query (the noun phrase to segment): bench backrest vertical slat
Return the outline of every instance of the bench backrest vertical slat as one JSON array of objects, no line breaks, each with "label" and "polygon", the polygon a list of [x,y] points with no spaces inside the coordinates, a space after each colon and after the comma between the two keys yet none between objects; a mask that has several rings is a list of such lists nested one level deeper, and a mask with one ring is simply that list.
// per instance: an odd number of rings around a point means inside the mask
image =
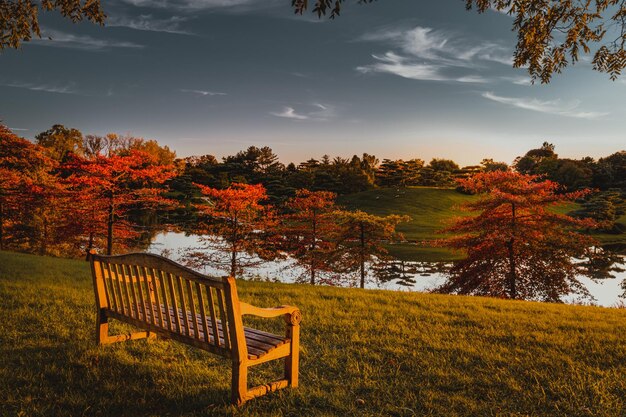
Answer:
[{"label": "bench backrest vertical slat", "polygon": [[141,268],[136,265],[131,267],[135,272],[137,283],[138,297],[138,301],[140,305],[140,311],[142,312],[144,321],[148,322],[148,318],[145,299],[146,299],[145,293],[146,283],[146,279],[141,272]]},{"label": "bench backrest vertical slat", "polygon": [[191,312],[191,317],[192,329],[194,333],[194,337],[197,339],[200,339],[200,334],[198,326],[196,308],[196,303],[194,299],[193,291],[191,281],[185,280],[187,286],[187,290],[188,296]]},{"label": "bench backrest vertical slat", "polygon": [[207,287],[207,295],[210,314],[211,320],[212,329],[214,340],[214,344],[219,347],[222,345],[220,341],[218,324],[215,306],[215,295],[214,293],[218,291],[212,287]]},{"label": "bench backrest vertical slat", "polygon": [[159,322],[157,320],[157,312],[154,307],[157,305],[155,295],[155,284],[154,279],[152,273],[146,266],[142,266],[143,274],[145,278],[145,284],[147,297],[146,298],[146,302],[148,306],[152,320],[152,324],[159,325]]},{"label": "bench backrest vertical slat", "polygon": [[166,273],[168,280],[169,290],[171,298],[170,297],[172,312],[174,317],[175,325],[176,326],[175,331],[179,333],[182,333],[180,318],[178,311],[178,302],[175,293],[174,281],[172,273]]},{"label": "bench backrest vertical slat", "polygon": [[224,291],[220,289],[216,290],[218,301],[220,316],[221,324],[225,347],[229,350],[231,349],[231,344],[229,328],[228,323],[228,316],[226,312],[223,293]]},{"label": "bench backrest vertical slat", "polygon": [[122,264],[121,266],[127,282],[130,289],[129,291],[131,296],[132,307],[132,311],[136,319],[140,319],[139,313],[139,309],[137,296],[136,291],[136,283],[134,277],[133,271],[131,265],[126,265]]},{"label": "bench backrest vertical slat", "polygon": [[98,265],[104,281],[104,285],[106,293],[107,302],[110,309],[117,310],[117,301],[116,303],[114,288],[112,280],[106,268],[106,265],[101,261],[97,261],[97,264],[94,260],[93,264],[94,266]]},{"label": "bench backrest vertical slat", "polygon": [[153,268],[145,268],[150,272],[152,289],[151,294],[152,299],[151,300],[153,315],[154,313],[155,325],[158,316],[158,325],[163,328],[165,328],[161,307],[160,294],[159,295],[160,287],[158,275]]},{"label": "bench backrest vertical slat", "polygon": [[106,262],[103,262],[103,267],[105,267],[107,276],[108,276],[110,281],[110,285],[113,291],[112,293],[113,295],[112,297],[115,301],[115,311],[122,312],[123,310],[121,298],[120,288],[112,270],[110,263]]},{"label": "bench backrest vertical slat", "polygon": [[122,310],[119,312],[122,314],[130,314],[130,303],[126,286],[122,276],[119,272],[118,265],[114,264],[112,266],[115,276],[117,285],[118,285],[121,296],[121,304]]},{"label": "bench backrest vertical slat", "polygon": [[166,279],[164,271],[158,271],[161,290],[162,295],[163,307],[165,311],[165,316],[167,320],[167,329],[172,331],[173,327],[173,320],[170,314],[170,304],[168,301],[168,297],[169,297],[166,285]]},{"label": "bench backrest vertical slat", "polygon": [[179,295],[180,299],[180,309],[181,309],[180,313],[182,320],[182,324],[184,327],[184,333],[186,336],[190,336],[190,326],[188,314],[187,315],[188,309],[188,301],[186,300],[184,288],[181,276],[175,276],[175,280]]},{"label": "bench backrest vertical slat", "polygon": [[239,300],[238,297],[235,278],[229,277],[224,279],[225,285],[225,301],[227,306],[228,316],[228,321],[231,337],[233,357],[233,361],[245,361],[248,357],[247,347],[245,339],[243,323]]},{"label": "bench backrest vertical slat", "polygon": [[[202,290],[203,286],[199,283],[195,281],[196,292],[198,300],[198,304],[200,312],[201,323],[204,336],[204,341],[208,344],[210,340],[210,337],[208,327],[205,307],[205,303]],[[206,289],[208,293],[210,287]]]}]

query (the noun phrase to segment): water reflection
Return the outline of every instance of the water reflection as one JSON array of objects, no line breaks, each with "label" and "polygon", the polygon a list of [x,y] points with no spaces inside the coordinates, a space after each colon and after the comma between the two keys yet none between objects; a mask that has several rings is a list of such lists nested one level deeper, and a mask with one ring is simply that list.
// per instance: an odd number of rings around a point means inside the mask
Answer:
[{"label": "water reflection", "polygon": [[[397,260],[390,262],[370,265],[366,284],[366,288],[406,291],[427,291],[442,284],[445,280],[445,272],[452,264],[443,262],[409,262]],[[624,247],[608,250],[596,250],[595,255],[586,267],[593,271],[595,280],[583,276],[580,280],[585,284],[592,296],[596,299],[595,303],[602,306],[614,306],[623,300],[619,297],[623,292],[621,285],[626,276],[623,254]],[[183,254],[191,248],[197,248],[201,245],[197,236],[176,232],[166,232],[157,234],[148,248],[149,252],[161,254],[175,260],[181,260]],[[245,278],[292,283],[301,281],[301,277],[307,275],[305,271],[291,259],[265,263],[245,274]],[[337,276],[329,275],[320,277],[320,283],[329,282],[338,283],[343,286],[356,287],[358,283],[357,276],[343,275]],[[224,275],[224,271],[206,266],[201,272],[211,275]],[[589,301],[579,300],[575,296],[565,297],[566,302],[576,303]]]}]

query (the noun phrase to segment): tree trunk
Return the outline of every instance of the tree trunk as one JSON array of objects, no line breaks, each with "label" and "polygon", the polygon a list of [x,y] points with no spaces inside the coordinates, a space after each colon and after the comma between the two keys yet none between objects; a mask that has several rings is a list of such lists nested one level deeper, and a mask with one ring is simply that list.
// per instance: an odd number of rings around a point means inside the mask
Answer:
[{"label": "tree trunk", "polygon": [[315,275],[316,271],[315,264],[315,258],[316,240],[317,230],[316,217],[315,213],[313,214],[312,233],[311,253],[311,257],[310,270],[311,268],[310,283],[311,285],[315,285]]},{"label": "tree trunk", "polygon": [[39,251],[41,256],[45,256],[47,252],[48,227],[48,223],[47,218],[44,213],[43,215],[42,213],[42,227],[41,240],[40,249]]},{"label": "tree trunk", "polygon": [[517,299],[516,280],[517,280],[516,273],[516,262],[514,250],[515,237],[516,221],[516,208],[514,203],[511,204],[512,212],[512,220],[511,224],[512,228],[511,233],[511,237],[507,244],[509,255],[509,295],[511,299]]},{"label": "tree trunk", "polygon": [[109,197],[108,217],[107,222],[107,255],[112,255],[113,249],[113,233],[114,233],[113,229],[115,217],[114,203],[113,198],[112,192]]},{"label": "tree trunk", "polygon": [[236,277],[237,267],[237,243],[238,235],[237,231],[238,221],[236,214],[232,221],[232,233],[231,256],[231,264],[230,275],[234,278]]},{"label": "tree trunk", "polygon": [[232,248],[231,257],[231,261],[230,276],[235,277],[237,268],[237,254],[235,245],[233,244]]},{"label": "tree trunk", "polygon": [[360,288],[365,289],[365,240],[364,225],[361,221],[360,226],[360,273],[361,277]]}]

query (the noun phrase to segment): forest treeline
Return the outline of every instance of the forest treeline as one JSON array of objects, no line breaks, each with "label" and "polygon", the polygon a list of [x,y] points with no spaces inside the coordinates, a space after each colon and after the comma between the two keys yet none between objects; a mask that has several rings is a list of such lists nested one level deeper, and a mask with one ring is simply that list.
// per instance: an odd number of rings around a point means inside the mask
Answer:
[{"label": "forest treeline", "polygon": [[606,231],[620,233],[624,227],[615,222],[623,213],[626,176],[626,151],[620,151],[597,160],[590,157],[579,159],[560,158],[549,142],[515,159],[511,165],[485,158],[479,165],[461,167],[452,160],[436,158],[427,163],[419,158],[400,160],[380,159],[367,153],[349,158],[324,156],[299,163],[283,164],[270,147],[251,147],[220,159],[212,155],[178,158],[174,151],[151,140],[112,134],[104,136],[84,135],[79,130],[57,125],[37,135],[34,142],[19,137],[0,124],[0,247],[43,254],[66,255],[84,253],[85,247],[100,247],[112,253],[116,244],[122,247],[150,238],[151,226],[167,224],[196,229],[207,199],[206,189],[226,190],[237,184],[262,185],[265,193],[259,204],[276,206],[282,216],[290,213],[288,206],[304,190],[342,195],[380,187],[432,186],[439,187],[454,187],[457,181],[481,172],[515,171],[524,174],[539,175],[563,185],[563,192],[589,188],[600,190],[583,200],[579,215],[603,222]]}]

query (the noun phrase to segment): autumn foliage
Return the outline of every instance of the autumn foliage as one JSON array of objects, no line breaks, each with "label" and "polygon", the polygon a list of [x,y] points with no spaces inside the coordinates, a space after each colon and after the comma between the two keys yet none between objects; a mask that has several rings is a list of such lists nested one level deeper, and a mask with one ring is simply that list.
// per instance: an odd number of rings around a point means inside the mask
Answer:
[{"label": "autumn foliage", "polygon": [[[121,147],[105,155],[93,151],[87,157],[82,151],[85,143],[80,132],[57,125],[38,136],[39,145],[18,137],[5,127],[0,124],[0,249],[15,249],[47,255],[76,255],[94,247],[105,248],[107,253],[112,253],[114,241],[119,247],[125,247],[126,240],[136,235],[136,224],[128,215],[130,211],[152,210],[168,202],[162,197],[164,181],[176,174],[172,165],[163,164],[153,150],[154,146],[143,151]],[[134,145],[142,145],[151,143],[136,139]]]},{"label": "autumn foliage", "polygon": [[7,241],[11,241],[14,248],[29,250],[45,254],[49,243],[55,239],[55,230],[60,219],[55,217],[57,205],[62,194],[59,186],[51,172],[56,166],[55,162],[46,156],[42,148],[37,146],[26,140],[18,137],[5,127],[0,124],[0,249],[6,248]]},{"label": "autumn foliage", "polygon": [[286,202],[287,214],[283,215],[281,231],[284,237],[284,250],[308,271],[310,284],[315,285],[318,271],[331,271],[332,267],[329,260],[336,246],[335,239],[338,228],[332,214],[336,209],[335,202],[336,194],[331,192],[300,189],[293,198]]},{"label": "autumn foliage", "polygon": [[466,258],[454,264],[444,285],[438,288],[439,292],[491,296],[516,299],[559,301],[561,296],[573,293],[586,294],[586,290],[577,276],[587,273],[586,269],[574,260],[586,257],[588,248],[596,244],[593,239],[577,231],[595,227],[595,222],[588,219],[578,219],[555,212],[554,207],[569,202],[586,195],[587,191],[563,193],[560,185],[536,175],[497,171],[477,174],[471,178],[457,181],[465,190],[480,195],[479,200],[465,205],[464,209],[477,214],[473,216],[461,218],[442,232],[452,233],[457,236],[442,240],[441,245],[467,252]]},{"label": "autumn foliage", "polygon": [[125,154],[106,156],[97,154],[92,160],[75,155],[71,155],[66,163],[60,168],[69,174],[63,181],[73,193],[74,199],[75,225],[78,230],[89,237],[88,248],[94,247],[94,236],[106,236],[106,254],[112,254],[114,237],[122,241],[135,235],[131,223],[127,220],[126,215],[130,209],[152,209],[162,206],[166,206],[171,203],[161,196],[162,190],[156,187],[175,175],[172,165],[160,165],[155,158],[146,152],[132,150]]},{"label": "autumn foliage", "polygon": [[234,183],[227,189],[217,189],[197,184],[205,200],[202,204],[196,206],[202,216],[195,233],[201,234],[205,246],[201,250],[188,254],[187,258],[190,264],[198,267],[211,266],[225,270],[232,276],[240,276],[246,268],[260,264],[265,260],[273,258],[277,253],[277,246],[276,237],[273,232],[277,222],[274,212],[271,207],[261,204],[268,199],[264,185],[253,185]]}]

